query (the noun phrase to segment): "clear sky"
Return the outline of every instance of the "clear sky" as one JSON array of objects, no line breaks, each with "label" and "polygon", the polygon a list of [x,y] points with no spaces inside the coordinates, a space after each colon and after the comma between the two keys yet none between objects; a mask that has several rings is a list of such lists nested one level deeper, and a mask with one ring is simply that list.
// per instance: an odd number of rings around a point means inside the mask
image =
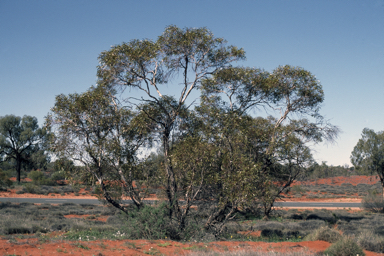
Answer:
[{"label": "clear sky", "polygon": [[46,114],[54,104],[55,96],[62,93],[66,94],[85,91],[96,82],[97,55],[111,46],[135,39],[156,39],[169,24],[181,27],[207,27],[218,37],[224,37],[230,44],[245,48],[247,59],[242,65],[271,70],[281,65],[299,66],[313,73],[321,81],[325,94],[325,100],[321,112],[343,131],[335,144],[322,144],[314,147],[314,158],[319,163],[325,161],[330,165],[350,164],[350,154],[361,135],[362,130],[366,127],[379,131],[384,130],[384,0],[357,1],[349,0],[291,0],[268,0],[263,1],[251,0],[208,0],[146,1],[50,0],[42,1],[0,0],[0,117],[11,113],[18,116],[29,115],[36,116],[42,126]]}]

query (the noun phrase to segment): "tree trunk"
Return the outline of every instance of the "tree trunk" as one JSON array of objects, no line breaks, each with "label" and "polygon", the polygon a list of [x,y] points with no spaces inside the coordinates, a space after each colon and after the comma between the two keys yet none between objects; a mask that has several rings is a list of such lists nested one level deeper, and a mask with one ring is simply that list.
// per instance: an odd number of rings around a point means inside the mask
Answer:
[{"label": "tree trunk", "polygon": [[169,212],[169,217],[171,218],[174,213],[178,215],[179,214],[179,210],[178,203],[176,196],[177,190],[177,186],[171,162],[169,153],[170,149],[169,144],[169,139],[170,133],[169,129],[165,129],[163,136],[163,143],[164,155],[165,159],[164,164],[167,177],[167,184],[166,191],[169,203],[169,208],[170,206]]},{"label": "tree trunk", "polygon": [[20,185],[21,177],[21,160],[18,156],[16,159],[16,165],[17,177],[17,181]]}]

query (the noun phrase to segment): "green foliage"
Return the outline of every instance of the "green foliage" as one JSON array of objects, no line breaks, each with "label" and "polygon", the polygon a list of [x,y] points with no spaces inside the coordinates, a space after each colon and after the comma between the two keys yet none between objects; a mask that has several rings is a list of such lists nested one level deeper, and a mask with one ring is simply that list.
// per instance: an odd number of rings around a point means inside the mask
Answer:
[{"label": "green foliage", "polygon": [[381,236],[375,234],[371,231],[363,231],[357,238],[357,242],[362,248],[366,250],[375,252],[380,253],[384,253],[384,238]]},{"label": "green foliage", "polygon": [[0,118],[0,160],[7,161],[14,160],[16,164],[17,180],[20,183],[21,168],[23,163],[36,163],[36,164],[46,158],[42,152],[41,148],[45,134],[45,130],[38,127],[37,118],[35,117],[25,115],[23,118],[12,115],[7,115]]},{"label": "green foliage", "polygon": [[[147,142],[146,129],[133,120],[135,116],[134,112],[122,107],[116,100],[113,90],[100,86],[91,88],[85,93],[81,94],[61,95],[57,96],[55,106],[46,121],[46,126],[50,131],[50,149],[60,157],[57,168],[65,170],[67,178],[74,183],[80,182],[91,185],[98,183],[102,193],[102,198],[124,212],[124,207],[119,202],[124,192],[133,199],[136,205],[140,206],[142,197],[146,196],[146,192],[142,190],[143,186],[148,187],[148,176],[140,167],[136,152],[141,146]],[[71,160],[76,160],[82,163],[83,167],[74,167]],[[135,181],[138,186],[133,186]]]},{"label": "green foliage", "polygon": [[360,246],[350,237],[343,237],[324,251],[324,254],[326,254],[330,256],[354,256],[359,255],[364,256],[365,254]]},{"label": "green foliage", "polygon": [[127,238],[132,239],[145,239],[154,240],[170,238],[169,239],[179,240],[184,238],[178,229],[177,225],[170,220],[169,216],[169,212],[165,204],[163,204],[154,207],[150,206],[145,206],[140,209],[136,209],[132,211],[129,211],[127,215],[124,214],[120,217],[124,218],[124,223],[121,230],[126,234]]},{"label": "green foliage", "polygon": [[317,229],[304,238],[304,240],[309,241],[315,241],[320,240],[325,241],[330,243],[334,243],[336,242],[342,237],[340,233],[337,231],[328,227],[329,226],[324,226],[318,229]]},{"label": "green foliage", "polygon": [[13,184],[11,180],[9,178],[6,172],[1,169],[0,170],[0,191],[5,189]]},{"label": "green foliage", "polygon": [[32,183],[35,185],[54,185],[54,183],[52,180],[45,176],[43,172],[39,170],[34,170],[30,172],[29,171],[28,176],[31,180],[32,178]]},{"label": "green foliage", "polygon": [[[134,237],[161,238],[166,235],[174,239],[182,239],[189,235],[191,208],[197,199],[207,204],[205,230],[218,237],[225,232],[225,225],[240,212],[257,212],[262,207],[266,216],[271,214],[275,200],[288,190],[293,181],[300,178],[313,161],[308,143],[318,143],[324,140],[332,140],[338,135],[338,128],[328,123],[319,112],[324,96],[321,84],[312,73],[300,67],[280,66],[271,72],[253,68],[233,66],[233,62],[245,59],[244,49],[229,45],[223,38],[217,38],[206,28],[181,28],[170,26],[155,40],[134,40],[114,46],[110,50],[100,53],[97,85],[81,94],[59,95],[46,121],[46,126],[50,132],[50,149],[61,159],[81,161],[82,167],[70,169],[66,174],[67,178],[98,186],[96,190],[100,198],[131,216],[127,220],[129,224],[126,233]],[[156,187],[163,187],[162,197],[167,199],[167,207],[149,208],[140,200]],[[192,92],[201,89],[200,105],[194,109],[187,103]],[[137,98],[124,98],[124,94],[118,93],[128,88],[138,89],[142,94]],[[132,212],[120,202],[123,196],[129,196],[138,209]],[[258,117],[249,113],[259,109],[270,110],[275,116]],[[143,159],[137,153],[153,149],[159,153]],[[164,95],[162,89],[168,85],[179,85],[179,89],[174,88],[172,94]]]},{"label": "green foliage", "polygon": [[356,169],[347,165],[343,166],[328,166],[324,160],[321,164],[315,163],[308,167],[304,177],[302,178],[304,179],[317,180],[315,179],[324,178],[341,176],[362,175],[367,175],[368,173],[363,172],[362,169]]},{"label": "green foliage", "polygon": [[362,132],[362,138],[358,142],[354,148],[351,154],[351,161],[356,169],[360,169],[374,173],[378,175],[384,188],[384,132],[382,131],[376,133],[373,129],[364,128]]},{"label": "green foliage", "polygon": [[384,211],[384,199],[382,193],[379,193],[375,191],[370,191],[362,200],[362,208],[363,208],[368,211],[377,213],[381,212],[382,214]]}]

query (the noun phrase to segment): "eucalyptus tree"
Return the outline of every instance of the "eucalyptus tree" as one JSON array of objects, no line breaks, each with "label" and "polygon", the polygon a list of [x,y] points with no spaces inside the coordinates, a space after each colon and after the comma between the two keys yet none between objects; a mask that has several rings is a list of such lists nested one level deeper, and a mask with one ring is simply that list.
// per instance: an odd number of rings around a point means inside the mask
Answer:
[{"label": "eucalyptus tree", "polygon": [[[202,80],[211,77],[220,70],[228,67],[234,62],[245,58],[244,50],[233,46],[228,46],[224,39],[215,37],[212,32],[205,28],[187,28],[181,29],[175,26],[170,26],[155,40],[133,40],[113,47],[109,50],[101,53],[99,58],[100,62],[98,69],[99,84],[116,88],[133,88],[142,93],[142,97],[127,99],[135,104],[141,112],[145,114],[147,119],[155,125],[154,134],[161,142],[162,150],[164,154],[164,170],[166,177],[166,192],[170,210],[170,216],[175,216],[180,221],[180,206],[178,200],[178,187],[174,169],[171,160],[170,152],[172,148],[172,135],[177,124],[189,108],[188,103],[192,92],[199,88]],[[167,86],[172,86],[172,93],[167,95],[164,91]]]},{"label": "eucalyptus tree", "polygon": [[[216,199],[218,203],[205,227],[210,228],[220,214],[224,220],[229,218],[239,209],[244,209],[257,199],[264,205],[264,213],[268,216],[276,199],[283,193],[287,191],[294,180],[305,171],[305,167],[311,163],[312,159],[308,146],[309,142],[318,143],[324,140],[333,140],[337,136],[338,128],[328,123],[319,112],[324,96],[320,82],[309,72],[301,68],[286,66],[280,66],[271,73],[259,69],[249,68],[234,68],[222,69],[210,78],[203,81],[202,87],[203,91],[201,103],[198,111],[207,124],[204,133],[208,140],[217,145],[217,172],[225,176],[219,178],[219,184],[233,195],[225,194],[223,190],[214,194],[220,196]],[[269,117],[254,117],[255,110],[263,109],[270,113]],[[234,189],[228,189],[242,184],[242,188]]]},{"label": "eucalyptus tree", "polygon": [[[60,159],[67,159],[82,166],[70,170],[77,171],[82,181],[90,183],[98,183],[101,193],[100,198],[105,200],[122,211],[127,212],[126,207],[120,203],[121,196],[129,196],[137,207],[141,207],[143,203],[142,199],[147,195],[147,189],[142,190],[143,186],[148,188],[148,175],[140,170],[136,152],[148,142],[146,134],[149,127],[145,124],[135,121],[136,113],[130,109],[122,107],[116,98],[114,91],[102,86],[90,88],[87,92],[80,94],[58,95],[54,106],[46,119],[46,126],[50,132],[50,149]],[[72,177],[76,177],[75,173],[71,173]]]},{"label": "eucalyptus tree", "polygon": [[40,150],[40,144],[44,143],[45,129],[39,128],[37,118],[35,117],[25,115],[21,118],[13,115],[7,115],[0,118],[0,161],[5,161],[14,160],[16,164],[17,177],[17,181],[20,182],[22,164],[27,163],[32,161],[31,156]]},{"label": "eucalyptus tree", "polygon": [[377,174],[383,187],[383,194],[384,192],[384,131],[375,132],[374,130],[368,128],[364,128],[362,132],[362,138],[358,141],[351,154],[351,162],[355,167],[357,169],[362,169],[370,171]]}]

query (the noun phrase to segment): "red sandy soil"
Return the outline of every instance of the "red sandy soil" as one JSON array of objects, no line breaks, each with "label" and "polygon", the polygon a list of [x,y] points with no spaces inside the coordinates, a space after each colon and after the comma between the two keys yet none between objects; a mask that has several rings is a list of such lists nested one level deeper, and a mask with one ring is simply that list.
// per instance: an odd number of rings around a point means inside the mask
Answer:
[{"label": "red sandy soil", "polygon": [[[0,253],[8,255],[29,255],[33,256],[48,255],[66,255],[70,254],[79,255],[109,255],[113,256],[130,255],[187,255],[192,252],[205,251],[225,252],[226,251],[264,251],[285,252],[302,251],[310,253],[322,252],[330,246],[330,243],[323,241],[287,242],[269,243],[265,242],[235,241],[225,241],[206,243],[197,243],[191,242],[185,243],[163,240],[152,241],[144,240],[122,240],[112,241],[108,240],[90,241],[70,241],[54,240],[50,242],[41,243],[35,238],[29,239],[15,239],[18,241],[0,240]],[[382,254],[365,251],[367,256],[383,255]]]}]

